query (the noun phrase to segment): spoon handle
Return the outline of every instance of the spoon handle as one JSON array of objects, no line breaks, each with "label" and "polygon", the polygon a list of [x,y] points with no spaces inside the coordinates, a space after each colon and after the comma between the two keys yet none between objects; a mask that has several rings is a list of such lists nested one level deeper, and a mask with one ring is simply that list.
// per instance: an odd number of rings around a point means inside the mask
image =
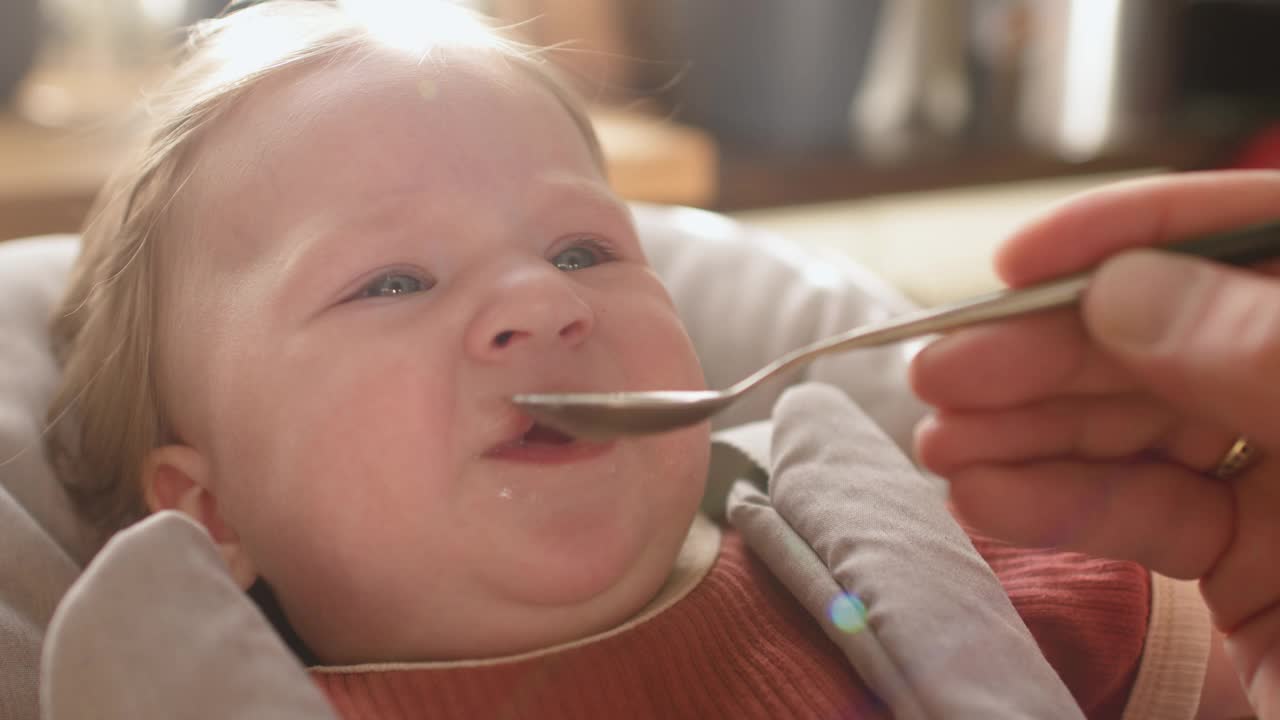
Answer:
[{"label": "spoon handle", "polygon": [[[788,353],[732,386],[730,392],[743,390],[774,375],[827,354],[863,347],[875,346],[1033,312],[1071,305],[1079,301],[1093,273],[1085,272],[1019,289],[999,291],[951,304],[910,313],[876,325],[858,328],[832,336]],[[1212,235],[1157,248],[1168,251],[1201,257],[1232,265],[1247,265],[1280,256],[1280,222],[1272,222],[1224,233]]]},{"label": "spoon handle", "polygon": [[1280,221],[1274,221],[1220,234],[1210,235],[1166,246],[1160,246],[1153,248],[1197,256],[1236,266],[1245,266],[1280,256]]}]

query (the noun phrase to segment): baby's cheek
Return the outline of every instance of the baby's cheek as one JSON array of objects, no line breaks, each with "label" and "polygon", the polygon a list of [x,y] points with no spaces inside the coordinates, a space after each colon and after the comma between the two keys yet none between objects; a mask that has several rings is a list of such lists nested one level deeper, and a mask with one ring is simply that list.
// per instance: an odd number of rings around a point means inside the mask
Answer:
[{"label": "baby's cheek", "polygon": [[710,422],[705,422],[670,432],[641,437],[644,444],[643,455],[652,465],[650,472],[654,480],[650,492],[664,496],[659,501],[671,512],[678,514],[687,511],[691,514],[700,501],[703,493],[710,459]]},{"label": "baby's cheek", "polygon": [[371,609],[362,605],[369,593],[351,592],[354,585],[369,587],[363,578],[352,575],[348,566],[334,558],[329,563],[300,562],[272,576],[263,574],[271,586],[291,626],[299,635],[310,650],[326,660],[341,656],[345,648],[358,641],[348,635],[362,630],[362,618],[373,614]]},{"label": "baby's cheek", "polygon": [[238,488],[236,503],[238,517],[258,552],[263,572],[292,578],[292,583],[307,588],[341,580],[343,574],[327,579],[329,569],[361,562],[357,549],[368,543],[380,543],[385,547],[412,541],[406,535],[419,525],[424,509],[437,504],[445,488],[432,471],[448,464],[441,445],[450,435],[436,432],[424,408],[449,406],[449,398],[433,396],[427,388],[405,381],[393,382],[394,374],[382,371],[359,381],[330,378],[314,387],[279,385],[271,400],[259,404],[255,420],[247,425],[230,461]]},{"label": "baby's cheek", "polygon": [[[398,532],[396,520],[384,516],[373,526],[317,535],[293,546],[274,576],[263,575],[273,586],[289,621],[310,649],[328,663],[340,664],[406,656],[399,652],[416,638],[405,631],[440,610],[437,605],[447,608],[452,595],[429,592],[440,584],[451,585],[457,581],[451,565],[460,555],[442,542],[425,542],[419,537]],[[435,518],[419,517],[415,525],[442,525]]]},{"label": "baby's cheek", "polygon": [[688,335],[673,311],[633,313],[621,328],[613,328],[622,336],[619,342],[625,357],[630,359],[626,364],[632,387],[651,389],[701,389],[705,387],[704,376]]}]

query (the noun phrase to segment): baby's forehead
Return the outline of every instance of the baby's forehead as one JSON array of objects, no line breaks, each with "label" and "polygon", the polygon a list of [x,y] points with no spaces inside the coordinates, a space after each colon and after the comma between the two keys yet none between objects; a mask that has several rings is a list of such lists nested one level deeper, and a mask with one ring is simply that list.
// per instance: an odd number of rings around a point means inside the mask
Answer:
[{"label": "baby's forehead", "polygon": [[[448,109],[458,96],[485,86],[487,90],[502,86],[511,94],[517,89],[513,83],[501,83],[501,70],[493,60],[477,52],[451,51],[449,57],[418,63],[385,49],[359,53],[350,50],[301,62],[257,83],[208,129],[195,151],[204,171],[225,173],[224,179],[233,187],[287,163],[295,155],[307,158],[309,146],[343,142],[351,145],[352,154],[379,146],[380,132],[410,123],[420,127]],[[447,102],[441,96],[446,86],[451,92]],[[491,93],[496,101],[502,95]]]},{"label": "baby's forehead", "polygon": [[[236,239],[261,234],[264,226],[302,204],[316,205],[319,197],[333,200],[321,209],[375,202],[388,190],[421,182],[421,168],[429,155],[435,172],[463,172],[463,160],[449,153],[443,139],[433,148],[432,143],[461,128],[495,137],[504,136],[504,126],[543,111],[563,115],[566,123],[573,122],[553,94],[490,53],[477,50],[449,50],[421,62],[390,50],[366,50],[311,61],[263,80],[212,125],[194,149],[191,180],[182,206],[190,221],[220,225],[217,253],[232,262],[253,248],[236,248]],[[496,152],[470,155],[464,161],[471,170],[498,169],[508,155]],[[405,152],[422,152],[421,163],[406,162]]]}]

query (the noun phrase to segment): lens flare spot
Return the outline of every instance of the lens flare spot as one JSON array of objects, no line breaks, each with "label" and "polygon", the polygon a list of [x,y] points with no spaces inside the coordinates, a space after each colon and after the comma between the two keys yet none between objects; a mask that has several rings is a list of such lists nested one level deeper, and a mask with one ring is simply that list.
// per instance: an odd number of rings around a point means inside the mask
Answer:
[{"label": "lens flare spot", "polygon": [[829,616],[835,626],[847,634],[855,634],[865,629],[867,613],[865,605],[855,593],[840,593],[831,602],[829,608]]}]

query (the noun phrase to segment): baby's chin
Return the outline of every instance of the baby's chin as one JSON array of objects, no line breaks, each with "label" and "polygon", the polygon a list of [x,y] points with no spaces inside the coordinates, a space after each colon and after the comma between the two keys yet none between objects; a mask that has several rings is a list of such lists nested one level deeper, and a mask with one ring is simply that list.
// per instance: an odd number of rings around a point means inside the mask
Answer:
[{"label": "baby's chin", "polygon": [[[298,610],[309,614],[298,630],[324,663],[344,665],[373,662],[421,662],[499,658],[574,642],[622,625],[647,607],[671,575],[702,496],[709,450],[705,428],[692,428],[624,446],[606,465],[617,468],[616,475],[601,478],[591,473],[537,502],[493,504],[487,500],[453,509],[451,516],[470,519],[453,530],[459,543],[430,557],[409,550],[416,542],[393,544],[400,551],[378,553],[372,547],[358,557],[373,558],[344,572],[329,567],[323,582],[296,594]],[[470,487],[481,486],[478,476]]]},{"label": "baby's chin", "polygon": [[447,623],[433,622],[433,618],[408,616],[390,625],[383,619],[326,617],[321,625],[299,635],[318,666],[339,667],[386,663],[430,664],[471,660],[494,660],[543,651],[586,640],[621,626],[641,612],[658,594],[673,570],[673,559],[626,574],[606,590],[581,603],[565,605],[547,604],[541,605],[477,599],[469,609],[469,618],[455,618]]},{"label": "baby's chin", "polygon": [[418,595],[422,601],[385,604],[376,600],[362,612],[336,607],[315,616],[298,632],[323,665],[352,665],[383,662],[433,662],[492,659],[528,653],[580,641],[619,627],[640,613],[659,593],[673,571],[676,557],[689,533],[687,524],[679,532],[665,531],[651,538],[625,566],[606,565],[604,555],[587,553],[598,566],[583,561],[571,570],[568,563],[554,571],[556,583],[528,575],[529,568],[510,567],[505,579],[514,582],[493,586],[479,585],[434,607],[443,597],[430,598],[430,586]]},{"label": "baby's chin", "polygon": [[474,576],[489,594],[512,605],[553,609],[590,606],[594,603],[629,604],[621,599],[639,597],[640,604],[648,600],[670,573],[674,560],[686,537],[703,494],[709,450],[706,428],[696,427],[668,434],[621,442],[590,472],[556,489],[534,483],[517,486],[514,495],[535,488],[517,501],[481,505],[491,523],[485,532],[481,556],[490,562],[473,564]]}]

